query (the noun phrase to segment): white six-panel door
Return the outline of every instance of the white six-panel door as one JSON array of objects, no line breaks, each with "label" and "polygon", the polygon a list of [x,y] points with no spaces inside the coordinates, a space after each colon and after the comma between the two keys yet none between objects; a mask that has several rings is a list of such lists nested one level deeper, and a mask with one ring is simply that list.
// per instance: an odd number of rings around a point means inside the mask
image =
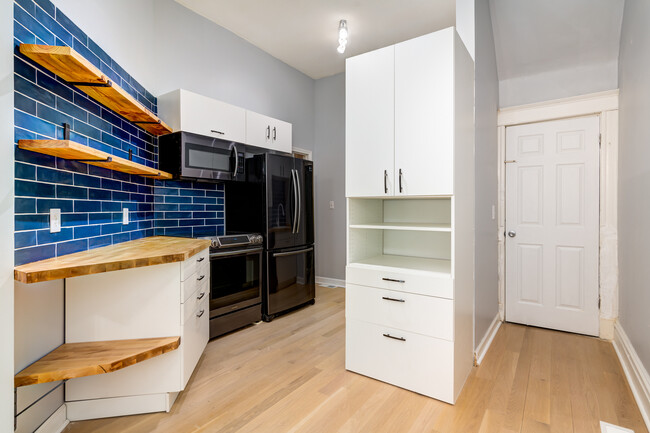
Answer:
[{"label": "white six-panel door", "polygon": [[598,282],[599,209],[599,116],[591,116],[510,127],[506,128],[506,320],[519,323],[597,336],[599,331]]}]

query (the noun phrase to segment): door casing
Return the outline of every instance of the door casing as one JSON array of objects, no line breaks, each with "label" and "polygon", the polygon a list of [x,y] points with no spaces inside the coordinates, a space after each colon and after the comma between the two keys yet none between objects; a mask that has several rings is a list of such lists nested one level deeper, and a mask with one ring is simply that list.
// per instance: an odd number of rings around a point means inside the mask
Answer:
[{"label": "door casing", "polygon": [[600,204],[599,253],[600,337],[609,340],[613,339],[615,322],[618,316],[618,270],[617,195],[618,171],[618,121],[619,93],[618,89],[609,91],[502,109],[498,113],[498,209],[497,213],[498,223],[498,286],[499,318],[505,320],[505,139],[505,127],[510,126],[576,117],[595,114],[600,116],[601,145],[600,150]]}]

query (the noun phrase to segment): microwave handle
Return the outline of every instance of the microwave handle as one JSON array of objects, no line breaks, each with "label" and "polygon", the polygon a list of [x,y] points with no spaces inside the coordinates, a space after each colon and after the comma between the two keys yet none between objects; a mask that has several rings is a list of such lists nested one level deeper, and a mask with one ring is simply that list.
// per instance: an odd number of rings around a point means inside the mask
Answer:
[{"label": "microwave handle", "polygon": [[233,148],[234,149],[235,159],[235,165],[234,170],[232,174],[232,177],[233,181],[236,177],[238,172],[239,165],[238,150],[236,145],[237,144],[233,142],[230,147],[232,152]]}]

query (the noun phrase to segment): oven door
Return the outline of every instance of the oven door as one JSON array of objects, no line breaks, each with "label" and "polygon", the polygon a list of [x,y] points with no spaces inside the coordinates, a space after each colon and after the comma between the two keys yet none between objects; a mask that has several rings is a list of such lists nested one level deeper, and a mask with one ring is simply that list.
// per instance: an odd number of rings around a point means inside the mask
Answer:
[{"label": "oven door", "polygon": [[238,149],[238,143],[224,141],[214,138],[200,136],[183,132],[182,143],[182,152],[181,176],[187,178],[225,180],[244,180],[244,158],[243,145],[239,145],[243,149]]},{"label": "oven door", "polygon": [[211,278],[210,307],[210,318],[215,317],[256,304],[261,303],[261,296],[262,248],[257,249],[247,249],[235,251],[224,251],[210,254]]}]

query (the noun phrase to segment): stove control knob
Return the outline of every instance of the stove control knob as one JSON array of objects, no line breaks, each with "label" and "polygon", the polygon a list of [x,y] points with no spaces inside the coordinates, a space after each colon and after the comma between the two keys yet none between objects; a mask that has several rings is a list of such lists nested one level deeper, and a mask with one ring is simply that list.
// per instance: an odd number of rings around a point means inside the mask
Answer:
[{"label": "stove control knob", "polygon": [[252,237],[252,242],[255,244],[262,244],[263,242],[263,237],[260,235],[256,235]]}]

